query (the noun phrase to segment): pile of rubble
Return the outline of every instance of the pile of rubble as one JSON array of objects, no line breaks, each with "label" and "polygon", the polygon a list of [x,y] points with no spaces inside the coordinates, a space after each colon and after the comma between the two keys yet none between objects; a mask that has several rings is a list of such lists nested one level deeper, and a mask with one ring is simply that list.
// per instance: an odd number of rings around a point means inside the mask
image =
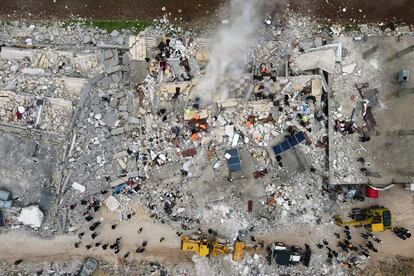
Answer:
[{"label": "pile of rubble", "polygon": [[[49,219],[57,224],[46,226],[62,232],[75,232],[102,208],[118,213],[121,220],[133,211],[130,203],[137,199],[156,222],[167,223],[178,230],[193,230],[206,225],[222,225],[230,233],[246,228],[265,232],[283,226],[294,224],[331,225],[329,213],[336,202],[323,191],[323,183],[329,176],[341,180],[352,171],[344,152],[329,152],[329,144],[345,143],[344,151],[351,150],[352,139],[339,139],[341,133],[329,131],[329,126],[351,114],[336,102],[331,103],[329,115],[327,74],[337,74],[335,64],[343,61],[343,46],[333,38],[342,32],[336,27],[320,28],[309,19],[290,15],[287,21],[269,18],[254,38],[254,45],[249,50],[251,62],[237,80],[230,80],[226,97],[212,103],[206,100],[197,91],[200,80],[208,77],[207,67],[207,40],[176,28],[169,32],[157,26],[134,35],[127,31],[108,33],[102,30],[75,25],[55,24],[51,26],[34,25],[16,21],[1,26],[0,39],[7,46],[2,46],[0,65],[0,121],[3,126],[12,126],[39,132],[56,140],[62,150],[52,187],[57,199],[53,211],[56,215]],[[263,256],[255,255],[236,267],[243,274],[303,273],[295,268],[277,270],[266,266]],[[231,155],[227,151],[236,147],[243,157],[238,156],[245,177],[236,186],[229,181]],[[342,273],[340,266],[318,265],[324,261],[316,256],[309,271],[314,274]],[[301,133],[304,138],[278,152],[274,148]],[[337,175],[330,174],[328,153],[337,156],[331,165]],[[165,271],[161,265],[152,263],[147,271]],[[246,211],[247,201],[251,198],[255,200],[254,211]],[[353,73],[356,66],[342,67],[343,74]],[[261,194],[245,192],[253,185]]]}]

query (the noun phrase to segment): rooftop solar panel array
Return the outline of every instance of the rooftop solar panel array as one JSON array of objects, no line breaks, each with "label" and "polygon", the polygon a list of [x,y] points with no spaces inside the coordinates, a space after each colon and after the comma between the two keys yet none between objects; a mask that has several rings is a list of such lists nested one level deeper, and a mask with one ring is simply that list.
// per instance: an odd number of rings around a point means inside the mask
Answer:
[{"label": "rooftop solar panel array", "polygon": [[294,147],[305,140],[305,136],[303,132],[301,131],[289,138],[282,142],[278,144],[273,147],[272,148],[276,156],[277,156],[286,151]]},{"label": "rooftop solar panel array", "polygon": [[226,153],[232,156],[227,160],[227,161],[230,172],[234,172],[241,171],[241,164],[239,155],[238,150],[237,148],[231,148],[233,149],[226,150]]}]

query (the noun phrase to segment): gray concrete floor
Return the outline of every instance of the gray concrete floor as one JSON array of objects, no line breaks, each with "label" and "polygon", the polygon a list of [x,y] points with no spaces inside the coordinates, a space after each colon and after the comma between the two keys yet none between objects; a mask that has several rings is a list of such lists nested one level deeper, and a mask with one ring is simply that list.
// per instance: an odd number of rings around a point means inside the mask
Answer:
[{"label": "gray concrete floor", "polygon": [[[399,70],[410,70],[411,78],[406,84],[406,88],[414,88],[414,51],[396,59],[396,53],[414,44],[414,37],[408,37],[369,37],[366,42],[355,42],[349,37],[339,39],[348,53],[344,59],[343,66],[354,62],[358,65],[354,72],[361,69],[361,76],[352,75],[335,77],[343,82],[335,92],[340,103],[343,108],[343,114],[350,115],[356,104],[350,100],[351,95],[359,95],[354,85],[358,83],[369,82],[371,89],[377,88],[379,92],[378,96],[379,104],[372,111],[377,124],[376,128],[379,132],[379,136],[371,136],[371,141],[364,143],[358,142],[359,133],[345,139],[352,139],[355,149],[347,152],[346,157],[355,164],[357,157],[364,157],[366,161],[365,165],[370,171],[379,173],[381,177],[365,177],[363,183],[370,182],[377,184],[385,184],[394,182],[409,182],[409,175],[414,173],[414,136],[408,136],[388,135],[390,131],[414,129],[414,122],[412,118],[412,106],[414,102],[414,93],[398,97],[397,93],[399,86],[395,78]],[[376,53],[364,60],[361,54],[375,45],[379,46]],[[359,109],[353,118],[357,120],[357,125],[362,125],[362,115]],[[343,144],[339,144],[332,150],[343,151]],[[366,152],[354,150],[360,146],[366,148]],[[359,168],[356,168],[355,173],[359,175]],[[344,185],[353,183],[340,183]]]},{"label": "gray concrete floor", "polygon": [[39,149],[37,153],[37,157],[33,157],[33,153],[36,145],[35,141],[23,138],[10,134],[0,133],[0,150],[2,158],[0,158],[0,189],[4,189],[11,192],[13,198],[19,198],[13,203],[21,206],[25,206],[33,204],[38,204],[43,212],[47,213],[50,206],[50,202],[53,198],[51,187],[51,182],[53,173],[56,166],[56,150],[45,145],[40,144]]}]

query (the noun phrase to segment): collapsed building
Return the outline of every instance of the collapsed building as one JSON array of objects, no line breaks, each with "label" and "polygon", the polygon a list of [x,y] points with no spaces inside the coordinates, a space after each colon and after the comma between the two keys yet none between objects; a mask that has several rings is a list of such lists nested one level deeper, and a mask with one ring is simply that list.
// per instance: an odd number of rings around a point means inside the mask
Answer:
[{"label": "collapsed building", "polygon": [[[341,197],[332,198],[332,184],[366,184],[366,171],[359,170],[353,151],[355,137],[349,138],[345,123],[357,122],[357,113],[366,114],[368,106],[378,103],[372,90],[360,90],[362,102],[357,94],[350,97],[340,85],[348,85],[349,79],[359,79],[360,73],[345,49],[358,42],[348,38],[335,39],[332,34],[311,24],[293,18],[286,22],[266,23],[260,32],[247,64],[236,77],[221,76],[218,81],[227,91],[211,91],[215,98],[204,97],[199,88],[208,75],[208,40],[179,29],[171,34],[168,25],[150,28],[138,34],[111,32],[83,28],[77,25],[47,27],[17,23],[2,26],[0,61],[1,68],[0,107],[1,141],[20,139],[19,145],[5,147],[6,159],[15,161],[17,170],[4,163],[2,188],[10,190],[15,198],[13,208],[4,211],[6,226],[19,224],[28,204],[38,203],[45,216],[43,228],[40,221],[31,222],[41,235],[49,236],[53,233],[75,233],[83,227],[84,222],[102,208],[117,213],[121,221],[134,211],[130,203],[137,200],[155,220],[180,231],[189,231],[199,228],[213,228],[230,237],[235,237],[239,231],[298,231],[297,224],[329,227],[332,222],[331,212],[339,210]],[[263,272],[270,267],[263,266],[264,258],[256,256],[236,265],[237,269]],[[325,258],[317,255],[309,270],[317,273],[321,269],[317,263]],[[342,270],[339,265],[323,266],[323,273]],[[345,97],[360,108],[346,104]],[[299,31],[297,23],[308,26]],[[17,28],[21,31],[18,35],[10,35]],[[341,261],[345,262],[351,257],[340,256]]]}]

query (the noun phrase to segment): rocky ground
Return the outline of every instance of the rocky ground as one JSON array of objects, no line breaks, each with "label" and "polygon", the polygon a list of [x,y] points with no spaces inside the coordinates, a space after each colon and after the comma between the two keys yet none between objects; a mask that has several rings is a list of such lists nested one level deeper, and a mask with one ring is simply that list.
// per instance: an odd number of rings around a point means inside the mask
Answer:
[{"label": "rocky ground", "polygon": [[[412,243],[397,243],[392,233],[384,234],[385,245],[368,259],[360,252],[346,253],[337,248],[336,231],[343,238],[343,230],[333,225],[332,213],[346,213],[355,202],[340,191],[336,194],[325,185],[329,174],[329,160],[326,150],[331,119],[324,98],[323,75],[311,70],[300,71],[300,59],[306,50],[336,43],[339,37],[399,36],[412,34],[409,26],[365,24],[351,29],[341,25],[331,25],[329,31],[312,19],[293,13],[278,15],[263,14],[252,5],[251,9],[231,8],[228,17],[223,17],[213,35],[198,35],[172,24],[168,15],[138,34],[130,30],[107,31],[77,23],[58,22],[50,24],[28,21],[10,21],[0,26],[1,55],[0,110],[1,133],[6,142],[14,134],[28,145],[20,149],[24,162],[16,162],[16,170],[3,176],[6,184],[15,187],[13,209],[3,211],[7,224],[2,233],[4,252],[2,266],[6,274],[36,274],[40,275],[74,273],[81,268],[81,259],[92,256],[101,262],[97,274],[188,275],[272,275],[286,273],[300,275],[340,275],[364,273],[375,261],[403,254],[405,258],[412,258]],[[264,249],[246,257],[239,263],[231,261],[231,257],[201,258],[180,251],[180,236],[211,228],[233,242],[237,235],[267,243],[278,241],[299,245],[309,244],[313,253],[310,266],[281,267],[266,264]],[[46,215],[42,227],[24,226],[14,218],[23,206],[38,203]],[[229,182],[226,150],[233,147],[239,148],[244,177]],[[306,140],[276,159],[269,147],[285,140],[293,133],[306,133]],[[401,219],[412,208],[409,196],[400,188],[387,202]],[[43,208],[44,194],[30,194],[31,175],[35,175],[40,187],[47,187],[49,208]],[[46,173],[33,167],[41,157],[53,162],[55,171]],[[341,53],[338,62],[330,61],[340,79],[343,70]],[[337,158],[338,171],[349,171],[343,155]],[[324,239],[338,254],[333,259],[326,247],[317,247]],[[357,228],[352,234],[356,243],[364,245]],[[335,116],[342,100],[338,97],[334,105]],[[5,146],[11,159],[17,154]],[[247,211],[248,200],[253,202],[252,212]],[[105,244],[115,244],[114,248],[103,248]],[[1,163],[10,172],[10,165]]]}]

